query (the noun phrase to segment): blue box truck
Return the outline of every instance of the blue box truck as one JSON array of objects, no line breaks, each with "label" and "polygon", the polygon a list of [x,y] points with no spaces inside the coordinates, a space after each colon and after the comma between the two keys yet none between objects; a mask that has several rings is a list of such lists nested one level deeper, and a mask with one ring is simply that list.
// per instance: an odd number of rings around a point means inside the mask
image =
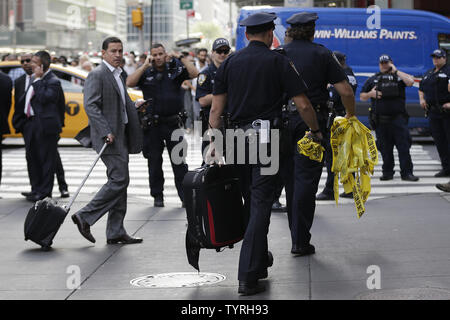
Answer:
[{"label": "blue box truck", "polygon": [[304,11],[317,13],[319,18],[316,22],[315,42],[322,44],[333,51],[337,50],[347,54],[347,64],[352,67],[357,79],[358,87],[356,94],[357,106],[357,115],[364,124],[368,126],[368,116],[369,102],[362,102],[359,98],[360,91],[367,78],[378,72],[378,59],[381,54],[389,54],[397,68],[416,77],[414,86],[406,89],[406,96],[407,110],[410,116],[409,128],[418,128],[420,132],[425,132],[429,125],[424,112],[419,105],[418,88],[421,77],[428,70],[433,67],[430,55],[434,49],[441,48],[446,49],[450,60],[450,20],[446,17],[431,12],[416,10],[341,8],[298,8],[276,7],[243,7],[239,14],[236,41],[236,51],[248,45],[244,27],[239,26],[239,22],[255,12],[275,12],[277,16],[273,48],[283,44],[286,29],[290,26],[285,22],[291,15]]}]

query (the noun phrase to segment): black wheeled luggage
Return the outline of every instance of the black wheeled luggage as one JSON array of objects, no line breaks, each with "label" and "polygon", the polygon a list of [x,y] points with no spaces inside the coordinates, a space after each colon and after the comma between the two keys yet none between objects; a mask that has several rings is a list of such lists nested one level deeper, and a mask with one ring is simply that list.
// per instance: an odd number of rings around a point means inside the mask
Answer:
[{"label": "black wheeled luggage", "polygon": [[248,217],[244,209],[242,194],[238,176],[233,165],[213,166],[207,165],[189,172],[185,176],[183,181],[184,195],[184,203],[186,207],[188,226],[186,237],[186,248],[189,263],[199,271],[198,261],[200,248],[216,249],[218,251],[224,247],[233,247],[233,244],[238,242],[243,239],[245,231],[248,221]]},{"label": "black wheeled luggage", "polygon": [[51,247],[53,240],[69,211],[72,205],[103,152],[107,146],[106,142],[96,158],[90,169],[75,193],[72,197],[67,205],[59,207],[58,202],[50,198],[46,198],[35,203],[34,206],[29,209],[24,225],[24,229],[25,241],[30,240],[42,246],[42,250],[47,250]]}]

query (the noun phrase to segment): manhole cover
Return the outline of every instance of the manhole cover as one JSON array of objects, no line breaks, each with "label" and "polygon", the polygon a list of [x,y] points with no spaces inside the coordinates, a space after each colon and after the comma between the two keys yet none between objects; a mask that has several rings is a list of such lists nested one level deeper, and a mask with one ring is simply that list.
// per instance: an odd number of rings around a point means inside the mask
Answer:
[{"label": "manhole cover", "polygon": [[444,289],[434,288],[410,288],[408,289],[399,289],[379,290],[369,293],[361,294],[355,297],[360,300],[450,300],[450,291]]},{"label": "manhole cover", "polygon": [[167,273],[143,276],[132,280],[129,282],[134,286],[145,288],[169,288],[192,287],[210,285],[223,281],[227,278],[223,275],[215,273],[208,273],[186,272],[181,273]]}]

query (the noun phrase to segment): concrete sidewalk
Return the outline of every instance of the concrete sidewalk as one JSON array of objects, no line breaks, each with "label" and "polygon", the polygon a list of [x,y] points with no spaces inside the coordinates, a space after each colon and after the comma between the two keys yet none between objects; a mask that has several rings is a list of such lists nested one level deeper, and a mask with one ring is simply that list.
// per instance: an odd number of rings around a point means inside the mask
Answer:
[{"label": "concrete sidewalk", "polygon": [[[144,238],[144,243],[135,245],[106,245],[105,229],[106,217],[102,218],[91,230],[98,242],[94,245],[83,238],[68,217],[55,238],[52,252],[42,252],[37,245],[23,239],[23,225],[26,214],[32,204],[24,200],[12,200],[0,199],[0,299],[135,299],[158,300],[162,299],[207,300],[248,300],[363,299],[450,299],[450,194],[437,194],[400,196],[367,201],[365,215],[358,220],[354,204],[318,206],[312,232],[312,242],[316,248],[316,254],[308,257],[295,257],[290,254],[290,235],[286,213],[273,213],[269,233],[269,248],[274,256],[274,263],[265,282],[268,291],[254,296],[242,297],[237,294],[237,274],[240,244],[219,254],[213,250],[202,250],[200,254],[200,271],[218,273],[225,276],[225,280],[214,285],[186,288],[139,288],[131,285],[130,280],[143,276],[163,273],[196,271],[187,263],[185,251],[186,218],[184,209],[176,207],[152,208],[152,202],[129,197],[125,227],[129,233]],[[381,278],[381,290],[368,290],[367,283],[372,274],[367,272],[370,266],[379,267]],[[81,273],[81,289],[70,289],[70,266],[79,266]],[[90,199],[83,195],[72,209],[72,214]]]}]

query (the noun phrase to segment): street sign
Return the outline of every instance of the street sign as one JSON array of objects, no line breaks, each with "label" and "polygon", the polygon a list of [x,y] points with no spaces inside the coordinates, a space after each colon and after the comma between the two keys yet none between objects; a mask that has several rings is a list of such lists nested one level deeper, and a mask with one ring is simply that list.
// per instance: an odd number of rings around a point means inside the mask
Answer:
[{"label": "street sign", "polygon": [[188,10],[193,9],[193,0],[180,0],[180,10]]}]

